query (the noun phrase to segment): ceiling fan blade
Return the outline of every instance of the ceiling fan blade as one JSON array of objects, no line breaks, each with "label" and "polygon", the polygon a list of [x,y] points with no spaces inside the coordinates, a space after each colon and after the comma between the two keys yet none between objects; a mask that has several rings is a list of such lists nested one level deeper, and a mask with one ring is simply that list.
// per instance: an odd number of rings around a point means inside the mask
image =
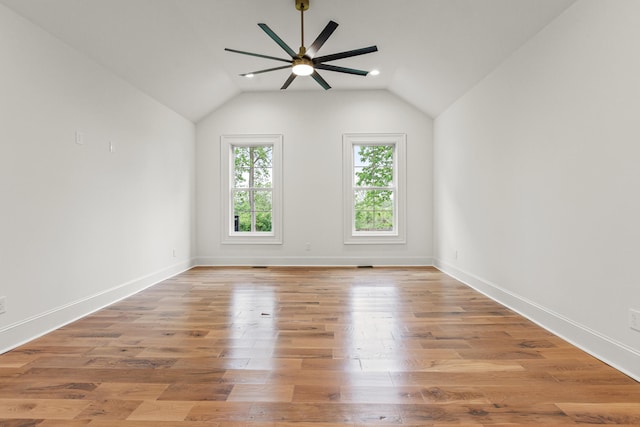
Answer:
[{"label": "ceiling fan blade", "polygon": [[321,77],[317,71],[314,71],[311,75],[312,78],[326,90],[331,89],[331,86]]},{"label": "ceiling fan blade", "polygon": [[337,22],[330,21],[312,44],[306,51],[306,55],[312,58],[323,45],[332,34],[338,26]]},{"label": "ceiling fan blade", "polygon": [[326,64],[315,64],[315,68],[325,70],[338,72],[358,75],[365,76],[369,73],[366,71],[356,69],[348,68]]},{"label": "ceiling fan blade", "polygon": [[312,60],[314,64],[346,58],[365,54],[372,53],[378,51],[377,46],[369,46],[371,47],[362,48],[338,53],[324,56],[315,58]]},{"label": "ceiling fan blade", "polygon": [[293,81],[297,76],[296,74],[292,73],[291,74],[285,82],[281,88],[281,90],[287,89],[288,87]]},{"label": "ceiling fan blade", "polygon": [[264,31],[284,50],[293,58],[297,58],[297,53],[293,51],[293,50],[264,23],[259,23],[258,26]]},{"label": "ceiling fan blade", "polygon": [[259,74],[268,72],[278,70],[289,68],[292,66],[290,65],[286,65],[288,66],[284,66],[267,69],[257,71],[246,73],[240,74],[240,76],[247,77],[245,76]]},{"label": "ceiling fan blade", "polygon": [[289,63],[291,63],[291,59],[286,59],[275,57],[259,54],[243,51],[227,48],[225,48],[225,51],[253,56],[281,61]]}]

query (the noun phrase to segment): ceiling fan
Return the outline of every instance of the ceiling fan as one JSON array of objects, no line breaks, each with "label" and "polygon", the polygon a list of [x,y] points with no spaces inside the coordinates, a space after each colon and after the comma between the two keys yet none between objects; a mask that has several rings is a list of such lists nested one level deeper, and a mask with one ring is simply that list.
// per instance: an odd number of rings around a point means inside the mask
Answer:
[{"label": "ceiling fan", "polygon": [[317,70],[323,70],[366,76],[369,72],[361,70],[332,65],[325,63],[336,60],[376,52],[377,46],[372,46],[328,55],[315,57],[318,51],[337,28],[338,24],[333,21],[329,22],[311,45],[307,49],[304,44],[304,11],[309,9],[309,0],[295,0],[295,8],[301,12],[301,46],[298,53],[294,51],[263,22],[257,25],[286,52],[292,59],[287,59],[226,48],[225,51],[280,61],[288,63],[288,65],[265,69],[239,75],[245,77],[282,69],[291,68],[292,72],[280,89],[287,89],[297,76],[310,76],[321,86],[326,90],[332,88],[320,75]]}]

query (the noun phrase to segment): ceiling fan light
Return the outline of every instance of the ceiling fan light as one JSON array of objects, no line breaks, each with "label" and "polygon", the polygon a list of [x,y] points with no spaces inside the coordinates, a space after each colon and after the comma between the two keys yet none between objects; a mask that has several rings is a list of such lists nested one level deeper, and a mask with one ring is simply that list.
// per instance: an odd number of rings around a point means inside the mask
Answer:
[{"label": "ceiling fan light", "polygon": [[299,76],[307,76],[311,75],[314,71],[314,69],[312,66],[305,64],[300,64],[293,66],[293,70],[292,68],[293,73]]},{"label": "ceiling fan light", "polygon": [[315,70],[311,61],[305,58],[299,58],[294,60],[292,72],[298,76],[308,76],[312,74]]}]

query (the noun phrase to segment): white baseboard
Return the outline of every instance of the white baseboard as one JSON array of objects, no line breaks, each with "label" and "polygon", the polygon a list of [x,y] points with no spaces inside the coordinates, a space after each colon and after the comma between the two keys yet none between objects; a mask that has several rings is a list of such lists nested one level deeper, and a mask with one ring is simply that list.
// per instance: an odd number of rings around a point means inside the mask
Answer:
[{"label": "white baseboard", "polygon": [[523,297],[513,293],[495,284],[440,260],[435,258],[434,266],[440,270],[528,319],[561,338],[636,380],[640,382],[640,353],[628,346]]},{"label": "white baseboard", "polygon": [[116,286],[86,298],[72,302],[9,325],[0,330],[0,354],[24,344],[63,326],[99,310],[191,268],[194,264],[190,259],[173,265],[158,271]]},{"label": "white baseboard", "polygon": [[401,256],[395,257],[383,256],[385,257],[311,257],[300,256],[270,257],[252,257],[248,256],[240,257],[230,257],[206,256],[196,258],[196,265],[201,266],[327,266],[426,266],[433,266],[433,258],[416,256],[406,257]]}]

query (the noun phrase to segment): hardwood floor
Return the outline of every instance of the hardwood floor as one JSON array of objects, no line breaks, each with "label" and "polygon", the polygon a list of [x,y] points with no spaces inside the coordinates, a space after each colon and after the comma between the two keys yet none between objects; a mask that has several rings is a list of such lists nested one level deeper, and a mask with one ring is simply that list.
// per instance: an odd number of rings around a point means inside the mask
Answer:
[{"label": "hardwood floor", "polygon": [[640,425],[640,384],[433,268],[266,268],[195,268],[0,357],[0,427],[36,426],[149,427],[181,426],[236,427],[338,426],[521,425],[566,425],[586,423]]}]

